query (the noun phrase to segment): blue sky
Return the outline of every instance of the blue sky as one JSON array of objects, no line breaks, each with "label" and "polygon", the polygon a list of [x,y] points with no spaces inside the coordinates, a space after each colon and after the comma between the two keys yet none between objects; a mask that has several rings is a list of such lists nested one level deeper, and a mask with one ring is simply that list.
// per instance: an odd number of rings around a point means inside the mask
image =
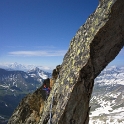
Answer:
[{"label": "blue sky", "polygon": [[[65,54],[68,49],[70,41],[75,34],[79,27],[84,24],[89,15],[95,10],[98,4],[98,0],[0,0],[0,41],[1,45],[0,50],[0,63],[13,63],[15,62],[23,64],[31,64],[41,66],[47,66],[53,68],[57,65],[62,63],[64,54]],[[123,49],[116,59],[111,65],[123,65],[124,55],[124,51]]]}]

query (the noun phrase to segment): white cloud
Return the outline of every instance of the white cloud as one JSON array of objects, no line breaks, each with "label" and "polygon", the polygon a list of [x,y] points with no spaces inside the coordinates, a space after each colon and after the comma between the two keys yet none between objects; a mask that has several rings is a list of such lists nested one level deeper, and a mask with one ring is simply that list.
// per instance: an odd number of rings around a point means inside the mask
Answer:
[{"label": "white cloud", "polygon": [[60,50],[56,51],[17,51],[9,52],[9,55],[12,56],[64,56],[66,52],[66,50]]}]

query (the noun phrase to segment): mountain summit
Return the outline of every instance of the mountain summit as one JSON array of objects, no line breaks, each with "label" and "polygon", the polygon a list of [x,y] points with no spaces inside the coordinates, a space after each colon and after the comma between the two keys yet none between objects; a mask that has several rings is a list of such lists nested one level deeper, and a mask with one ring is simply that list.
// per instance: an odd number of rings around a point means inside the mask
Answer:
[{"label": "mountain summit", "polygon": [[33,69],[32,69],[27,72],[28,74],[29,75],[39,81],[42,81],[42,79],[46,79],[51,77],[51,73],[47,72],[46,72],[42,70],[37,67]]}]

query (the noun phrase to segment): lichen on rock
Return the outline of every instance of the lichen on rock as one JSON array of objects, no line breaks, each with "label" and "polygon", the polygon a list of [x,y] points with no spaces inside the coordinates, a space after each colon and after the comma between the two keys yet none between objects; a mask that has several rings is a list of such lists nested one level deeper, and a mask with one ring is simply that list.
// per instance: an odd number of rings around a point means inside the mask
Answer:
[{"label": "lichen on rock", "polygon": [[53,124],[69,124],[73,123],[78,124],[88,124],[89,118],[89,112],[90,110],[89,103],[94,83],[94,78],[106,67],[108,63],[114,59],[124,45],[124,37],[123,33],[124,29],[124,1],[122,0],[105,0],[101,1],[95,12],[91,14],[84,25],[80,27],[76,34],[70,42],[70,46],[67,52],[64,57],[63,62],[61,66],[61,70],[59,74],[60,76],[56,81],[47,103],[44,108],[44,111],[41,117],[39,124],[43,123],[47,124],[50,120],[48,119],[46,123],[44,121],[45,118],[49,116],[50,112],[50,107],[53,95],[56,102],[55,106],[53,103],[52,116],[51,120]]}]

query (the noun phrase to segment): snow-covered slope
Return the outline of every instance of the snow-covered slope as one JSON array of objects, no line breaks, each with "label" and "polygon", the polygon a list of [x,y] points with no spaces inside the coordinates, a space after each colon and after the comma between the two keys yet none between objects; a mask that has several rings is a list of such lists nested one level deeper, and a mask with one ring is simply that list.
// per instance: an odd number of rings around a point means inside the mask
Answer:
[{"label": "snow-covered slope", "polygon": [[120,84],[124,85],[124,67],[119,67],[114,66],[104,69],[104,71],[102,71],[102,73],[95,79],[95,83],[101,85],[101,86],[104,85],[111,85],[109,86],[113,85]]},{"label": "snow-covered slope", "polygon": [[124,124],[124,67],[118,67],[118,68],[114,66],[112,67],[106,68],[105,70],[101,72],[101,73],[95,80],[94,90],[93,93],[90,104],[91,106],[90,119],[90,123],[88,124]]}]

